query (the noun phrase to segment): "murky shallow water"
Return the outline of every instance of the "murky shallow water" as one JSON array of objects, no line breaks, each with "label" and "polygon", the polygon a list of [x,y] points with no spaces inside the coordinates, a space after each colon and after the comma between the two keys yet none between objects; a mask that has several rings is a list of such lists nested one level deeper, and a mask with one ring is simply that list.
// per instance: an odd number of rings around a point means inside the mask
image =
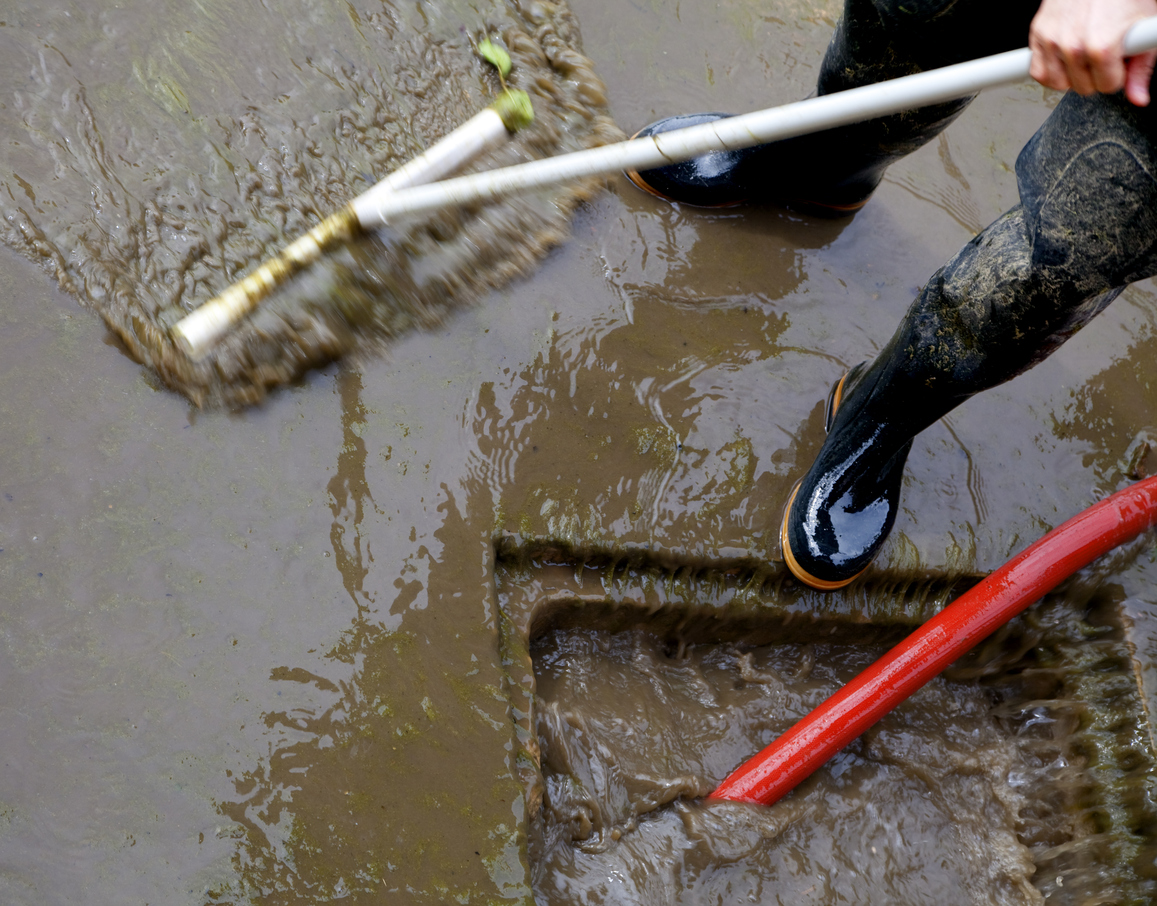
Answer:
[{"label": "murky shallow water", "polygon": [[[709,560],[767,569],[784,495],[820,441],[819,401],[834,375],[884,343],[920,281],[1014,199],[1010,161],[1048,107],[1039,90],[1025,86],[982,99],[942,140],[896,168],[869,207],[851,222],[818,222],[779,211],[708,213],[667,208],[621,185],[578,210],[571,237],[529,278],[442,323],[341,368],[316,371],[241,414],[196,411],[109,344],[107,330],[24,259],[0,250],[0,685],[0,900],[13,903],[323,902],[345,893],[351,901],[527,901],[533,876],[521,853],[527,812],[498,639],[503,618],[493,584],[494,539],[547,539],[566,551],[644,553],[676,566]],[[1121,481],[1157,410],[1147,368],[1156,353],[1153,288],[1132,290],[1054,359],[1010,385],[967,404],[916,442],[896,531],[870,581],[880,591],[932,573],[981,573]],[[830,26],[831,4],[613,5],[575,0],[573,7],[618,123],[628,130],[676,109],[751,109],[806,94]],[[1146,555],[1100,575],[1129,619],[1147,689],[1156,688],[1157,576]],[[826,599],[794,598],[792,613],[863,614],[860,592]],[[29,59],[3,58],[17,85],[57,67],[50,47]],[[2,97],[5,138],[25,131],[10,95]],[[221,88],[208,76],[197,82],[207,105]],[[133,52],[138,63],[163,54],[163,44]],[[121,107],[112,120],[129,127],[137,114]],[[262,97],[258,113],[275,117],[277,101]],[[353,5],[362,19],[386,7]]]},{"label": "murky shallow water", "polygon": [[536,120],[513,141],[476,164],[488,168],[579,149],[621,137],[606,117],[604,88],[579,50],[578,30],[566,6],[537,3],[381,3],[366,9],[306,1],[273,7],[254,2],[244,14],[231,3],[154,4],[147,14],[115,4],[72,3],[12,16],[0,33],[5,81],[10,87],[6,121],[9,138],[0,151],[0,220],[4,242],[47,266],[61,285],[99,313],[124,344],[168,385],[200,403],[248,404],[308,369],[438,321],[448,312],[526,269],[564,234],[567,217],[585,187],[563,187],[477,210],[447,212],[415,224],[398,224],[335,251],[246,320],[200,364],[185,357],[166,332],[183,316],[491,102],[501,86],[472,48],[486,36],[507,45],[514,63],[509,85],[530,92]]},{"label": "murky shallow water", "polygon": [[779,808],[692,802],[662,808],[682,795],[692,799],[710,792],[713,780],[764,746],[883,652],[873,646],[820,644],[765,647],[697,646],[671,651],[664,641],[641,633],[602,637],[589,631],[548,635],[535,646],[539,733],[546,776],[544,810],[531,824],[536,890],[544,903],[671,902],[1038,903],[1030,881],[1035,866],[1016,837],[1016,816],[1026,800],[1007,780],[1037,767],[1036,759],[1017,750],[1015,733],[1004,736],[991,715],[996,693],[937,680],[826,766],[821,774]]},{"label": "murky shallow water", "polygon": [[632,565],[578,568],[552,564],[545,548],[533,560],[503,566],[500,596],[511,622],[505,634],[525,752],[534,890],[541,903],[666,902],[1033,903],[1146,902],[1153,895],[1154,813],[1146,789],[1154,768],[1132,662],[1117,626],[1120,595],[1095,572],[1073,582],[984,643],[836,756],[788,797],[768,809],[702,800],[731,771],[872,662],[886,647],[961,591],[961,584],[936,580],[863,589],[840,604],[818,607],[791,581]]}]

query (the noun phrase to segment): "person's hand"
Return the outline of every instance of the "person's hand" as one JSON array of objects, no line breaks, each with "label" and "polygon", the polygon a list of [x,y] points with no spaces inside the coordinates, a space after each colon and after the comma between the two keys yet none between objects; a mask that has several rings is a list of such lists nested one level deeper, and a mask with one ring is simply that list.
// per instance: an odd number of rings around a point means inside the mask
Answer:
[{"label": "person's hand", "polygon": [[1149,84],[1157,57],[1157,51],[1125,59],[1123,52],[1123,40],[1128,29],[1139,20],[1157,15],[1157,0],[1044,0],[1031,24],[1029,40],[1032,56],[1030,72],[1033,78],[1045,86],[1061,90],[1071,89],[1084,96],[1097,92],[1112,93],[1124,88],[1127,99],[1139,106],[1146,106],[1150,101]]}]

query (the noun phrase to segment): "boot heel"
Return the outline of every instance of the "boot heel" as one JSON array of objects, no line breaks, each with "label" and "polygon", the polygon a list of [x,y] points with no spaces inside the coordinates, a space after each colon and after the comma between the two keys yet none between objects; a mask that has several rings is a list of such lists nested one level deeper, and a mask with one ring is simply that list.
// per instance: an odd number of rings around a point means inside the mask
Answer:
[{"label": "boot heel", "polygon": [[850,388],[856,382],[866,366],[866,362],[861,362],[847,371],[833,384],[826,400],[824,417],[825,433],[830,433],[838,409],[846,389]]}]

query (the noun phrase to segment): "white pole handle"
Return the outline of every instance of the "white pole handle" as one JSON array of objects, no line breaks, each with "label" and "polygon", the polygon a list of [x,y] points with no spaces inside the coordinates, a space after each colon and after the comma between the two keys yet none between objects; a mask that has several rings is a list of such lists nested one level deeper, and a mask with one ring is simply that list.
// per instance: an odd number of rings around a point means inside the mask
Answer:
[{"label": "white pole handle", "polygon": [[460,169],[489,150],[503,144],[511,134],[499,113],[487,107],[428,149],[354,199],[351,203],[363,229],[372,229],[378,225],[373,213],[385,197],[397,191],[437,181]]},{"label": "white pole handle", "polygon": [[[365,212],[380,224],[405,216],[492,200],[510,194],[627,170],[645,170],[687,160],[712,151],[736,150],[972,95],[983,89],[1023,81],[1029,77],[1031,50],[1022,49],[709,123],[396,192]],[[1128,57],[1157,48],[1157,16],[1137,23],[1126,36],[1125,49]]]}]

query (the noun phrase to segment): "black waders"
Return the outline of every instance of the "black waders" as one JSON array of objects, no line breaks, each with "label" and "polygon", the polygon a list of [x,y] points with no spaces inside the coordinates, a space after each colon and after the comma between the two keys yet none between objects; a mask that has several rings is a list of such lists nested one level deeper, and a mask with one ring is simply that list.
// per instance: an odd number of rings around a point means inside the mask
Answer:
[{"label": "black waders", "polygon": [[835,588],[848,583],[870,562],[891,529],[896,514],[903,467],[914,436],[972,395],[1012,378],[1048,356],[1131,283],[1157,273],[1157,156],[1151,136],[1157,135],[1157,111],[1133,107],[1121,95],[1082,98],[1070,92],[1022,152],[1016,166],[1021,203],[988,227],[936,274],[915,301],[890,342],[870,366],[853,369],[832,393],[829,433],[818,456],[790,499],[781,534],[786,562],[799,579],[816,588]]}]

